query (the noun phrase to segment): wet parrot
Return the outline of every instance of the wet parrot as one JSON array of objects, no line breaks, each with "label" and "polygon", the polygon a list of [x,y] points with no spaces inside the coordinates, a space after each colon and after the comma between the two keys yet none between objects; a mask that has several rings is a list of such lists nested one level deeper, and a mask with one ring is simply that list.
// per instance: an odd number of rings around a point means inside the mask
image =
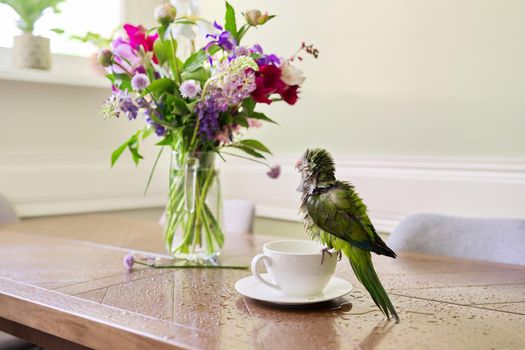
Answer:
[{"label": "wet parrot", "polygon": [[320,240],[326,247],[322,255],[330,249],[334,249],[346,255],[356,276],[370,294],[375,303],[388,318],[392,317],[399,323],[399,318],[373,267],[371,256],[371,252],[389,257],[396,258],[396,254],[390,249],[377,233],[367,213],[367,209],[350,182],[336,180],[334,161],[330,153],[323,149],[316,148],[307,150],[301,158],[296,162],[296,168],[301,175],[301,180],[298,190],[301,194],[301,205],[300,210],[304,218],[305,227],[310,236],[314,239]]}]

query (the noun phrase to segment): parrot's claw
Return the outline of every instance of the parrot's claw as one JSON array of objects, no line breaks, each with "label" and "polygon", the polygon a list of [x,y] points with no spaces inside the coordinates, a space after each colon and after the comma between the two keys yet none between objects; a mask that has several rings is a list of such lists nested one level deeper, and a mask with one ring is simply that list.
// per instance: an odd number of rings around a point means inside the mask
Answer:
[{"label": "parrot's claw", "polygon": [[322,265],[324,261],[324,258],[325,254],[331,255],[329,256],[332,257],[333,255],[331,251],[330,253],[330,249],[332,248],[326,247],[321,250],[322,254],[321,264],[319,265]]}]

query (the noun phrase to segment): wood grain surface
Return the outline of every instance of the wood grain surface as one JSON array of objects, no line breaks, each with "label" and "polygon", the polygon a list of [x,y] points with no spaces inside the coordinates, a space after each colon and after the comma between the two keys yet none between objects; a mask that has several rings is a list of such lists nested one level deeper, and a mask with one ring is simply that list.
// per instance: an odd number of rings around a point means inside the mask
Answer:
[{"label": "wood grain surface", "polygon": [[[122,257],[130,250],[163,253],[161,230],[155,223],[105,215],[81,215],[62,218],[37,219],[0,228],[0,254],[2,261],[0,272],[0,329],[52,348],[65,348],[74,343],[84,347],[102,349],[242,349],[246,348],[267,349],[514,349],[525,348],[525,267],[403,253],[395,260],[383,257],[374,257],[375,266],[401,317],[401,324],[387,322],[353,275],[347,261],[338,263],[336,275],[352,282],[355,288],[351,294],[340,299],[306,308],[291,307],[281,308],[244,298],[234,290],[235,281],[250,274],[245,270],[165,269],[136,268],[128,274],[122,266]],[[222,260],[227,263],[246,264],[259,252],[263,243],[274,238],[245,235],[228,237]]]}]

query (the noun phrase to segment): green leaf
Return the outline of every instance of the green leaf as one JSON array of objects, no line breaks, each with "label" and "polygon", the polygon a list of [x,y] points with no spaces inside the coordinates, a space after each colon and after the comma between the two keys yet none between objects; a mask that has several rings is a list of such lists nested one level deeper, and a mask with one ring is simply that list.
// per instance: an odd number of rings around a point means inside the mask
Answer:
[{"label": "green leaf", "polygon": [[189,80],[191,79],[199,81],[203,83],[205,83],[210,77],[210,72],[202,67],[200,67],[195,70],[190,72],[191,71],[184,71],[182,72],[182,76],[183,80]]},{"label": "green leaf", "polygon": [[268,117],[263,113],[257,112],[252,112],[249,116],[249,118],[257,119],[262,120],[276,124],[278,124],[273,120]]},{"label": "green leaf", "polygon": [[132,158],[136,165],[138,165],[140,160],[144,158],[139,154],[139,137],[142,131],[140,130],[129,140],[128,144],[128,148],[132,156]]},{"label": "green leaf", "polygon": [[233,124],[237,124],[242,126],[248,128],[249,126],[246,116],[241,114],[236,114],[233,118]]},{"label": "green leaf", "polygon": [[138,165],[141,159],[143,159],[143,158],[140,154],[138,150],[138,147],[132,147],[131,145],[127,147],[130,151],[135,165]]},{"label": "green leaf", "polygon": [[128,140],[125,142],[120,146],[112,152],[111,157],[111,166],[113,167],[124,151],[127,148],[129,140]]},{"label": "green leaf", "polygon": [[189,113],[190,112],[187,107],[184,99],[182,98],[177,97],[173,96],[172,99],[173,103],[172,104],[173,107],[172,112],[175,114],[180,115],[184,115]]},{"label": "green leaf", "polygon": [[164,41],[165,34],[168,28],[168,26],[162,25],[161,26],[157,28],[157,32],[160,40]]},{"label": "green leaf", "polygon": [[195,107],[199,101],[195,100],[197,101],[189,102],[191,103],[186,103],[186,106],[192,114],[195,109]]},{"label": "green leaf", "polygon": [[146,95],[147,93],[158,94],[162,94],[162,93],[174,91],[175,87],[175,84],[173,80],[169,78],[161,78],[150,83],[150,84],[144,91],[141,95],[142,96]]},{"label": "green leaf", "polygon": [[249,115],[253,113],[256,103],[251,97],[249,97],[242,102],[243,110],[245,113],[245,114]]},{"label": "green leaf", "polygon": [[229,31],[235,37],[237,37],[237,28],[236,24],[235,11],[233,7],[226,1],[225,4],[226,4],[225,25],[225,30]]},{"label": "green leaf", "polygon": [[263,152],[271,154],[271,152],[265,145],[258,141],[253,139],[245,139],[238,142],[244,146]]},{"label": "green leaf", "polygon": [[248,154],[249,155],[254,157],[257,158],[265,159],[265,156],[260,153],[256,151],[251,148],[244,146],[236,144],[231,144],[233,145],[229,145],[226,147],[232,147],[240,150]]},{"label": "green leaf", "polygon": [[183,71],[187,72],[191,72],[201,67],[203,62],[207,59],[206,51],[202,50],[198,50],[189,57],[186,60],[183,66]]},{"label": "green leaf", "polygon": [[196,70],[202,67],[205,60],[207,60],[208,54],[212,55],[218,51],[219,47],[215,46],[211,46],[207,51],[201,49],[197,51],[188,57],[184,63],[182,69],[186,72],[191,72]]},{"label": "green leaf", "polygon": [[157,143],[156,144],[156,145],[161,146],[170,146],[172,144],[173,140],[173,136],[170,134],[169,133],[166,137]]},{"label": "green leaf", "polygon": [[156,40],[154,43],[154,52],[158,60],[160,65],[162,65],[170,59],[171,53],[171,46],[169,41]]}]

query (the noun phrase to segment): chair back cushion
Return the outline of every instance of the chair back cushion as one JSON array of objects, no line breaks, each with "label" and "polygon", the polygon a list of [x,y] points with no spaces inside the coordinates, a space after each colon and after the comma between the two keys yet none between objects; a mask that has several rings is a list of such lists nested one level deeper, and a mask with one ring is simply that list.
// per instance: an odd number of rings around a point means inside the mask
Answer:
[{"label": "chair back cushion", "polygon": [[408,217],[395,228],[388,240],[388,245],[395,251],[410,251],[461,258],[481,260],[496,262],[525,265],[525,220],[515,219],[486,219],[462,218],[431,214],[416,214]]},{"label": "chair back cushion", "polygon": [[0,194],[0,225],[4,224],[8,224],[16,222],[18,219],[18,217],[14,209],[10,203],[9,203],[5,197]]}]

